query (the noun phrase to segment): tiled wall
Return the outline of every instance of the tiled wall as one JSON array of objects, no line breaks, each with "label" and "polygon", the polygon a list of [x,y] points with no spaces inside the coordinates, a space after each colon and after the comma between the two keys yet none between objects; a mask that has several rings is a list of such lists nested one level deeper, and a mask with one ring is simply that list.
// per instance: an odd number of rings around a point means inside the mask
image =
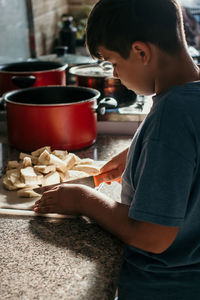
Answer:
[{"label": "tiled wall", "polygon": [[[0,9],[1,13],[0,22],[0,36],[1,40],[0,55],[0,63],[6,63],[26,59],[30,57],[29,36],[27,17],[26,3],[30,1],[22,0],[0,0]],[[65,13],[73,15],[79,11],[85,3],[87,5],[92,5],[98,0],[31,0],[32,2],[34,22],[35,31],[36,51],[37,56],[43,55],[51,53],[52,49],[53,43],[58,35],[59,28],[58,23],[60,20],[60,16]]]},{"label": "tiled wall", "polygon": [[27,27],[26,8],[25,1],[13,0],[0,0],[0,38],[1,42],[0,51],[0,64],[13,62],[19,60],[28,59],[30,54],[29,51],[29,45]]}]

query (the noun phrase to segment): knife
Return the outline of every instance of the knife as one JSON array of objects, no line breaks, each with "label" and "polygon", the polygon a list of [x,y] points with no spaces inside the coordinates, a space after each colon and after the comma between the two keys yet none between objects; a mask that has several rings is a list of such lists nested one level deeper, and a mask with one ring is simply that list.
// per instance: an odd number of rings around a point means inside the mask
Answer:
[{"label": "knife", "polygon": [[106,181],[104,179],[105,174],[100,174],[98,175],[85,177],[77,179],[68,180],[68,181],[56,184],[49,185],[42,187],[32,189],[37,193],[42,194],[46,191],[47,191],[53,188],[62,184],[81,184],[86,185],[92,188],[96,188],[100,187],[100,185],[104,183],[109,184],[110,184],[114,181],[121,183],[121,177],[113,179],[114,180]]}]

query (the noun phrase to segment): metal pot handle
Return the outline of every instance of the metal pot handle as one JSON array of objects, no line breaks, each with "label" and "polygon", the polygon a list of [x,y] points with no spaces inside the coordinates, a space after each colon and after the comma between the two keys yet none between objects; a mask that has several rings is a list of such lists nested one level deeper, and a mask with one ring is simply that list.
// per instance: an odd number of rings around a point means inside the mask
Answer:
[{"label": "metal pot handle", "polygon": [[99,101],[98,105],[96,109],[96,112],[101,115],[104,115],[106,110],[106,108],[111,109],[116,108],[118,104],[116,100],[115,99],[110,97],[106,97]]},{"label": "metal pot handle", "polygon": [[21,88],[25,88],[33,86],[36,80],[36,77],[32,75],[28,76],[13,76],[12,79],[13,85],[14,83],[17,87]]},{"label": "metal pot handle", "polygon": [[112,70],[113,72],[113,67],[112,63],[111,63],[108,61],[102,61],[104,62],[100,62],[99,65],[102,69],[104,71],[108,71]]}]

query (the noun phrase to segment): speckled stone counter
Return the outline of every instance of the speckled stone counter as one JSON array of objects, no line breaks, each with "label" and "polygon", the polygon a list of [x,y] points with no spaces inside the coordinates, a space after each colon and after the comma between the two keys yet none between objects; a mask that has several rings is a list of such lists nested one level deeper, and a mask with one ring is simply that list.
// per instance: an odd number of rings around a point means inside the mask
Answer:
[{"label": "speckled stone counter", "polygon": [[[52,300],[62,299],[69,300],[113,300],[115,293],[118,278],[123,255],[123,244],[109,233],[100,228],[96,223],[84,217],[77,218],[57,219],[53,219],[38,217],[33,218],[29,217],[0,216],[0,299],[25,300],[39,299]],[[98,136],[96,143],[89,148],[74,152],[81,157],[89,157],[98,160],[106,160],[129,145],[131,138],[130,136]],[[0,118],[0,169],[2,173],[8,159],[18,159],[20,153],[15,149],[9,147],[8,143],[6,127],[4,119]]]}]

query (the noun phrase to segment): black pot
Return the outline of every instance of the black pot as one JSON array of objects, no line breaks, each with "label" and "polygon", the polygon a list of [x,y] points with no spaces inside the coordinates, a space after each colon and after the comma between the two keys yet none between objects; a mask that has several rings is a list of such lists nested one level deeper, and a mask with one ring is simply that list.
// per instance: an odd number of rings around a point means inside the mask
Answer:
[{"label": "black pot", "polygon": [[137,99],[137,95],[132,91],[128,89],[123,85],[121,83],[120,79],[113,77],[113,69],[111,64],[106,62],[98,64],[90,64],[71,67],[69,70],[69,74],[74,77],[75,75],[76,85],[79,86],[87,87],[96,89],[100,91],[101,95],[100,100],[101,98],[110,97],[115,98],[118,104],[117,108],[129,106],[135,103]]}]

